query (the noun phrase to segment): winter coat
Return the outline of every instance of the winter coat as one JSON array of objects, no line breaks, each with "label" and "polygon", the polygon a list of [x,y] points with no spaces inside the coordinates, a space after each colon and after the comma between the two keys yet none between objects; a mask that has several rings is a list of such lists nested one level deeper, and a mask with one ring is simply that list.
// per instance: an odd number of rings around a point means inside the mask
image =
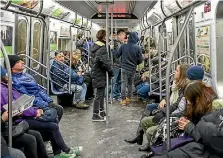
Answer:
[{"label": "winter coat", "polygon": [[[2,107],[6,104],[8,104],[8,87],[5,83],[1,83],[1,111],[3,112],[6,110]],[[31,107],[29,108],[24,111],[23,112],[23,116],[32,117],[36,117],[38,108],[34,107]],[[12,88],[12,100],[14,101],[22,96],[23,95],[16,90],[17,89]]]},{"label": "winter coat", "polygon": [[135,72],[136,70],[137,65],[139,65],[143,60],[142,52],[141,48],[137,43],[139,40],[138,36],[136,32],[131,32],[128,38],[128,43],[126,44],[121,45],[121,46],[116,53],[115,53],[118,58],[121,56],[121,68],[131,72]]},{"label": "winter coat", "polygon": [[13,83],[13,87],[19,92],[23,94],[25,94],[35,96],[34,105],[35,106],[40,108],[44,108],[47,107],[50,102],[52,102],[52,100],[47,94],[45,90],[38,85],[38,84],[32,76],[26,73],[13,73],[12,76]]},{"label": "winter coat", "polygon": [[53,81],[57,83],[57,84],[54,83],[55,88],[58,90],[59,90],[66,84],[68,84],[69,80],[70,69],[71,71],[71,83],[74,84],[82,85],[83,83],[83,76],[79,76],[74,70],[69,68],[66,64],[61,63],[55,60],[54,60],[52,65],[50,69],[51,74],[51,78]]},{"label": "winter coat", "polygon": [[106,87],[106,70],[111,78],[112,75],[113,77],[113,70],[111,60],[109,60],[108,54],[106,48],[105,43],[100,41],[98,41],[92,46],[91,51],[91,57],[90,64],[92,69],[91,72],[92,84],[93,88]]}]

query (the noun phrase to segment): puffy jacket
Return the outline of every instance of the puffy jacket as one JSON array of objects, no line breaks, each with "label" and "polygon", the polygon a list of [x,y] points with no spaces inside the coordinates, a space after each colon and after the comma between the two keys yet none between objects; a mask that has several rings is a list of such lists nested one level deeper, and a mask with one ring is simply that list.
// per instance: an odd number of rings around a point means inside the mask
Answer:
[{"label": "puffy jacket", "polygon": [[92,68],[91,73],[92,82],[92,86],[95,88],[104,87],[106,86],[106,71],[108,72],[109,76],[113,76],[113,70],[111,60],[109,60],[109,59],[105,44],[103,42],[99,41],[98,41],[92,46],[91,51],[91,57],[90,64]]},{"label": "puffy jacket", "polygon": [[[5,83],[1,83],[1,111],[3,111],[4,113],[5,109],[4,110],[3,105],[8,104],[8,87]],[[38,108],[34,107],[30,107],[30,108],[25,110],[24,112],[23,110],[23,116],[31,117],[35,117],[37,114],[37,112]],[[12,91],[12,99],[13,101],[17,99],[23,95],[17,91],[17,90],[13,88]]]},{"label": "puffy jacket", "polygon": [[47,107],[50,102],[52,102],[52,100],[47,94],[45,90],[38,85],[38,84],[32,76],[26,73],[13,73],[12,76],[13,83],[13,87],[19,92],[23,94],[25,94],[35,96],[34,105],[35,106],[40,107],[38,108],[43,108]]},{"label": "puffy jacket", "polygon": [[136,70],[137,65],[139,65],[143,60],[142,52],[141,48],[137,43],[139,40],[138,36],[136,32],[131,32],[128,38],[128,43],[126,44],[121,45],[121,46],[115,54],[118,58],[121,56],[121,68],[122,68],[131,72],[135,72]]},{"label": "puffy jacket", "polygon": [[[53,61],[53,63],[50,69],[50,72],[53,72],[51,73],[51,77],[54,82],[56,82],[57,84],[54,84],[54,85],[57,90],[60,90],[63,86],[69,82],[69,74],[70,74],[70,70],[71,70],[71,82],[72,84],[77,84],[80,85],[83,84],[83,76],[79,76],[79,75],[77,75],[77,73],[74,70],[71,69],[66,64],[63,64],[55,60]],[[60,87],[59,85],[61,85]],[[59,84],[59,85],[56,85]]]}]

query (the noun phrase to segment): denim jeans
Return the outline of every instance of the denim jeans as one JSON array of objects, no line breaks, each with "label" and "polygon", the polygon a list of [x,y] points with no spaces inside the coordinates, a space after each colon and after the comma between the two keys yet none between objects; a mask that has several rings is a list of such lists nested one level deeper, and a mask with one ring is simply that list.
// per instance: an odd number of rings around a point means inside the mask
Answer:
[{"label": "denim jeans", "polygon": [[114,67],[113,70],[114,75],[113,84],[113,98],[119,98],[120,97],[121,89],[121,69],[117,67]]},{"label": "denim jeans", "polygon": [[[126,99],[126,95],[127,97],[131,97],[132,91],[132,85],[135,72],[131,72],[124,69],[121,69],[121,96],[122,100]],[[127,96],[126,93],[126,87],[127,89]]]},{"label": "denim jeans", "polygon": [[103,110],[104,110],[104,101],[105,91],[105,87],[101,87],[99,88],[95,88],[94,91],[94,96],[93,109],[93,113],[94,113],[98,114],[100,109],[100,111]]},{"label": "denim jeans", "polygon": [[151,111],[151,112],[156,109],[157,109],[159,104],[155,103],[151,103],[153,104],[149,104],[146,106],[146,110]]},{"label": "denim jeans", "polygon": [[137,93],[141,99],[146,99],[148,96],[149,90],[150,92],[150,87],[148,83],[149,82],[142,82],[144,83],[140,83],[140,84],[136,86]]},{"label": "denim jeans", "polygon": [[[83,85],[71,84],[71,91],[74,92],[73,101],[73,102],[77,103],[81,102],[85,102],[85,98],[87,90],[87,87],[85,83],[81,84]],[[64,88],[68,88],[68,85],[66,84],[65,83]]]}]

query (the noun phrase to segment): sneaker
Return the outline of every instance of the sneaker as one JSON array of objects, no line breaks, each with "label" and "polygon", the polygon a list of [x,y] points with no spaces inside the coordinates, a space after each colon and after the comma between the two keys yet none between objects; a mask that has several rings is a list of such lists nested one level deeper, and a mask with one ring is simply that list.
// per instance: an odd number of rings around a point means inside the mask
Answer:
[{"label": "sneaker", "polygon": [[104,122],[105,120],[106,119],[99,114],[94,113],[92,119],[93,122]]},{"label": "sneaker", "polygon": [[84,103],[78,103],[77,105],[76,103],[76,108],[82,109],[86,109],[89,108],[89,105],[88,105]]},{"label": "sneaker", "polygon": [[74,158],[78,155],[74,154],[71,154],[63,152],[61,154],[53,156],[55,157],[53,158]]},{"label": "sneaker", "polygon": [[130,97],[126,97],[126,102],[128,103],[132,102],[131,101]]},{"label": "sneaker", "polygon": [[78,147],[71,148],[68,154],[73,154],[77,156],[80,156],[82,151],[83,151],[83,147],[82,146],[78,146]]},{"label": "sneaker", "polygon": [[105,117],[106,115],[105,111],[104,110],[100,110],[99,113],[101,117]]},{"label": "sneaker", "polygon": [[122,100],[121,103],[121,105],[125,106],[126,104],[127,106],[127,101],[126,100]]}]

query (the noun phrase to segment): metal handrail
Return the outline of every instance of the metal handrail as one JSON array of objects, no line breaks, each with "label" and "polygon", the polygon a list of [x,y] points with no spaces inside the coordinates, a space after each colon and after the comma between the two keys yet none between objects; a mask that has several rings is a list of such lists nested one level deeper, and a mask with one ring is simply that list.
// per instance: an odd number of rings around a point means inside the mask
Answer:
[{"label": "metal handrail", "polygon": [[[166,105],[167,103],[166,108],[167,106],[166,110],[166,114],[167,128],[167,143],[166,141],[167,147],[167,151],[171,150],[170,149],[171,142],[170,141],[170,107],[169,109],[170,103],[170,90],[169,92],[168,88],[170,84],[169,82],[170,80],[169,76],[171,68],[171,62],[175,53],[180,40],[189,21],[191,15],[195,6],[193,5],[190,9],[188,13],[184,24],[181,31],[178,36],[171,50],[170,56],[169,57],[168,64],[166,72]],[[196,4],[198,4],[197,2]]]},{"label": "metal handrail", "polygon": [[7,72],[8,76],[8,124],[9,122],[8,127],[8,146],[11,147],[12,147],[12,77],[11,68],[7,52],[6,51],[3,43],[2,40],[0,40],[1,48],[4,58]]},{"label": "metal handrail", "polygon": [[37,16],[38,18],[41,13],[43,9],[43,0],[40,0],[40,7],[36,16],[36,18]]},{"label": "metal handrail", "polygon": [[8,0],[8,1],[4,7],[6,9],[10,6],[11,2],[11,0]]},{"label": "metal handrail", "polygon": [[46,79],[48,78],[44,76],[38,72],[29,67],[25,65],[24,65],[27,69],[35,73],[45,79]]},{"label": "metal handrail", "polygon": [[24,56],[28,58],[37,63],[45,68],[47,68],[47,66],[46,66],[40,62],[29,56],[25,54],[20,54],[17,56]]}]

